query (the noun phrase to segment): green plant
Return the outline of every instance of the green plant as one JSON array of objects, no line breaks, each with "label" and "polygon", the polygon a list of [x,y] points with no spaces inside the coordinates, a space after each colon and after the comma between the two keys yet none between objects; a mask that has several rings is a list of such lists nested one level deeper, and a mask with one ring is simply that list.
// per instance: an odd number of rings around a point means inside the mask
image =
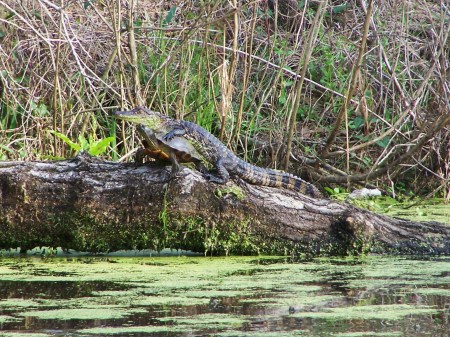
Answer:
[{"label": "green plant", "polygon": [[53,130],[50,130],[49,133],[54,135],[61,139],[68,145],[77,153],[82,150],[87,152],[93,156],[97,156],[103,154],[106,150],[110,143],[114,141],[116,137],[109,137],[98,140],[94,140],[90,136],[87,140],[82,134],[78,138],[78,143],[72,141],[65,135],[61,133],[57,132]]}]

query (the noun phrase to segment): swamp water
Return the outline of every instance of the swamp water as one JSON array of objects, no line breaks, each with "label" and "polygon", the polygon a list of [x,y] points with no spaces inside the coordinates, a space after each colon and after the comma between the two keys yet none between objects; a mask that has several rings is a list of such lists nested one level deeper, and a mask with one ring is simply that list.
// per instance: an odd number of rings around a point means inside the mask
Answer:
[{"label": "swamp water", "polygon": [[403,257],[370,257],[297,261],[276,257],[113,257],[0,257],[0,336],[260,336],[443,336],[448,336],[450,331],[450,261],[448,257],[440,258],[414,259]]}]

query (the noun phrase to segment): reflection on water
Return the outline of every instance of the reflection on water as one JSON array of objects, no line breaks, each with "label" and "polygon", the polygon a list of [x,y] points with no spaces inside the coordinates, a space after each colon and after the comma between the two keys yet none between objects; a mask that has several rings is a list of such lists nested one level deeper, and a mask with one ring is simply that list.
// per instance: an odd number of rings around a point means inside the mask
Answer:
[{"label": "reflection on water", "polygon": [[53,258],[26,257],[0,258],[0,324],[1,336],[104,336],[353,336],[448,336],[450,308],[450,261],[446,258],[419,260],[399,257],[395,258],[370,257],[355,259],[318,259],[303,261],[272,257],[264,258],[247,257],[235,258],[171,257],[54,257]]}]

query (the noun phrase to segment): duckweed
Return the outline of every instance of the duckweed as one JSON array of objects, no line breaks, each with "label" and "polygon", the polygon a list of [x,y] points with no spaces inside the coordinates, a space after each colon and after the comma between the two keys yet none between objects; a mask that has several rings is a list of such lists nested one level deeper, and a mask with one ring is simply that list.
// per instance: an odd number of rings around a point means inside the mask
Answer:
[{"label": "duckweed", "polygon": [[356,319],[371,320],[375,319],[378,320],[398,320],[406,316],[422,314],[434,314],[439,313],[439,310],[428,306],[417,306],[405,304],[394,304],[390,305],[372,305],[358,306],[334,308],[330,308],[323,311],[315,312],[301,312],[295,315],[299,317],[318,318],[337,320],[343,320],[341,319],[350,320]]},{"label": "duckweed", "polygon": [[334,334],[331,336],[340,337],[390,337],[400,336],[404,335],[400,332],[389,332],[391,333],[377,332],[370,331],[368,332],[360,332],[342,333]]},{"label": "duckweed", "polygon": [[234,327],[240,326],[246,322],[247,320],[241,316],[232,315],[216,314],[203,314],[190,317],[167,317],[158,319],[162,322],[170,322],[174,323],[178,325],[192,325],[196,327],[201,326],[206,326],[210,328],[225,328]]},{"label": "duckweed", "polygon": [[132,314],[142,312],[146,312],[141,309],[133,309],[102,307],[98,307],[96,308],[85,308],[77,309],[79,308],[61,309],[55,310],[33,311],[26,312],[18,314],[21,316],[30,317],[35,317],[39,319],[66,320],[109,320],[122,318],[128,316]]},{"label": "duckweed", "polygon": [[90,328],[79,330],[78,329],[78,333],[85,335],[102,335],[106,336],[113,335],[119,335],[139,333],[153,333],[176,332],[180,332],[184,331],[185,333],[184,327],[168,326],[131,326],[129,327],[104,327]]},{"label": "duckweed", "polygon": [[21,320],[15,317],[4,315],[0,315],[0,324],[4,323],[20,321]]},{"label": "duckweed", "polygon": [[[105,256],[101,257],[49,258],[0,258],[0,328],[11,334],[26,329],[27,333],[46,333],[56,328],[63,334],[114,336],[155,335],[262,336],[286,337],[295,336],[321,337],[326,336],[398,336],[400,325],[403,335],[428,336],[426,330],[441,335],[448,331],[448,304],[450,300],[448,258],[418,260],[402,257],[383,257],[369,256],[360,258],[328,259],[323,258],[305,261],[295,261],[285,257],[249,257],[217,258],[195,257],[141,257],[125,258]],[[414,330],[414,326],[422,327],[423,332]]]},{"label": "duckweed", "polygon": [[48,337],[52,336],[44,333],[33,333],[25,332],[27,333],[19,332],[5,332],[7,333],[2,333],[2,337]]}]

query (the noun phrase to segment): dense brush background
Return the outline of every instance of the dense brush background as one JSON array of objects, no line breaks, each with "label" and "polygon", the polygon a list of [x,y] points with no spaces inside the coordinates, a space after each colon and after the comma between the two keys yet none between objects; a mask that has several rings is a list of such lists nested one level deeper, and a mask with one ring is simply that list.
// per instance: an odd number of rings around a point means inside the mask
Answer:
[{"label": "dense brush background", "polygon": [[177,118],[195,121],[220,138],[234,151],[250,162],[296,173],[325,186],[357,186],[369,183],[393,191],[420,193],[433,191],[442,197],[449,193],[450,185],[450,49],[448,37],[450,26],[450,6],[447,0],[428,0],[327,1],[259,0],[252,1],[180,0],[0,0],[0,160],[28,160],[70,157],[80,148],[113,160],[126,160],[139,143],[133,128],[110,117],[113,111],[143,105]]}]

